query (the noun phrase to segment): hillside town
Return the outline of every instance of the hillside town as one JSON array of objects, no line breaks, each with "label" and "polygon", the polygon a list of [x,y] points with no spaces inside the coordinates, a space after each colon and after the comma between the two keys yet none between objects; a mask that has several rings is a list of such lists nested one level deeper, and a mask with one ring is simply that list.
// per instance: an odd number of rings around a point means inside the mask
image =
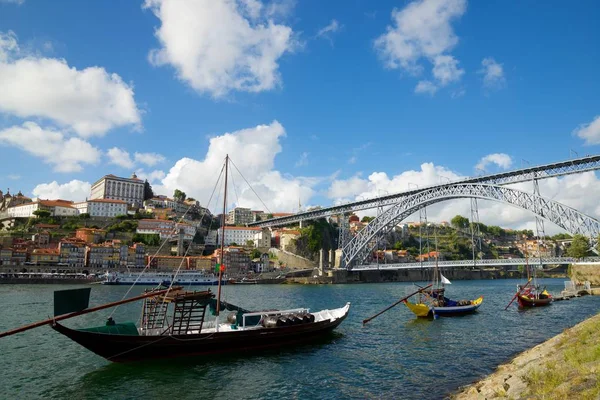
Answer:
[{"label": "hillside town", "polygon": [[[46,272],[63,273],[95,274],[109,271],[140,270],[146,267],[155,270],[166,271],[179,269],[213,271],[220,257],[220,237],[224,240],[224,259],[229,276],[242,276],[295,266],[293,262],[279,260],[276,252],[302,256],[313,261],[315,266],[334,268],[339,267],[340,249],[336,250],[341,221],[339,216],[332,216],[324,224],[314,223],[303,228],[296,226],[274,229],[245,226],[250,223],[291,214],[273,213],[237,207],[228,212],[222,228],[222,215],[214,215],[195,199],[176,189],[172,197],[154,194],[150,184],[134,175],[128,178],[106,175],[93,184],[88,199],[79,202],[63,199],[32,199],[20,193],[0,192],[0,273]],[[443,221],[439,223],[403,222],[394,227],[382,242],[377,243],[369,259],[377,263],[394,263],[467,258],[504,258],[561,256],[573,240],[569,235],[560,235],[550,238],[535,238],[532,231],[516,231],[480,224],[476,244],[467,218],[458,216],[450,222]],[[347,221],[348,234],[354,235],[368,224],[373,218],[350,215]]]}]

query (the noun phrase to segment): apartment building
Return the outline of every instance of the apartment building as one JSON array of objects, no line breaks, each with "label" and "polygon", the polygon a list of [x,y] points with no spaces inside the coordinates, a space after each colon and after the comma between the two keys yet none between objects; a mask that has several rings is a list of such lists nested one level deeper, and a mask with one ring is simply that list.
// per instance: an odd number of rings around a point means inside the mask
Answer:
[{"label": "apartment building", "polygon": [[115,217],[119,215],[126,215],[128,210],[128,203],[122,200],[106,199],[93,199],[82,202],[72,204],[77,209],[79,214],[87,213],[92,217]]},{"label": "apartment building", "polygon": [[38,200],[8,208],[7,213],[9,217],[22,218],[29,218],[35,216],[34,212],[40,210],[45,210],[49,212],[51,216],[74,216],[78,214],[78,210],[73,205],[74,203],[70,201],[57,199],[59,200]]}]

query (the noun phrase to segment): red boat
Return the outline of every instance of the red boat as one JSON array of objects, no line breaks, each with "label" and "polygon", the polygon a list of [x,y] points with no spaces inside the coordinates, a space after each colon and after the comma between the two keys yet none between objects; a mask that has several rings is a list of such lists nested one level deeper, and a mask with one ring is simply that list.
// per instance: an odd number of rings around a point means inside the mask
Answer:
[{"label": "red boat", "polygon": [[534,288],[528,288],[520,291],[517,295],[517,299],[520,308],[524,308],[537,307],[547,306],[551,304],[553,300],[552,296],[545,290],[540,292]]}]

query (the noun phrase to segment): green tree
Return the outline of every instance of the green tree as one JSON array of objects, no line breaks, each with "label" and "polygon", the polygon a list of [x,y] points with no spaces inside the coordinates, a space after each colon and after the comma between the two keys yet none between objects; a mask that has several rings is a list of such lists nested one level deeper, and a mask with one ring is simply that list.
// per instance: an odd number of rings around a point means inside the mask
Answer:
[{"label": "green tree", "polygon": [[79,218],[84,220],[92,218],[91,217],[89,213],[83,213],[79,215]]},{"label": "green tree", "polygon": [[144,184],[144,200],[147,200],[153,198],[154,196],[153,190],[149,182],[146,180]]},{"label": "green tree", "polygon": [[272,219],[273,218],[273,214],[269,213],[266,218],[268,219]]},{"label": "green tree", "polygon": [[246,246],[250,247],[253,246],[254,246],[254,241],[252,240],[247,240],[246,242]]},{"label": "green tree", "polygon": [[181,202],[185,201],[186,197],[186,193],[178,189],[175,189],[173,196],[174,200],[177,201]]},{"label": "green tree", "polygon": [[369,216],[364,216],[361,221],[361,222],[366,223],[368,223],[375,219],[375,217]]},{"label": "green tree", "polygon": [[404,245],[402,241],[397,241],[394,245],[394,247],[393,245],[394,250],[402,250],[404,249]]},{"label": "green tree", "polygon": [[590,249],[590,245],[588,240],[585,236],[581,235],[575,235],[572,242],[570,247],[567,250],[567,255],[576,258],[580,258],[585,257],[589,253]]},{"label": "green tree", "polygon": [[51,216],[51,212],[47,210],[35,210],[34,212],[33,210],[33,215],[37,216],[39,218],[44,219],[42,218],[47,218]]},{"label": "green tree", "polygon": [[458,229],[465,229],[469,227],[469,219],[460,215],[457,215],[451,219],[451,222],[452,226]]},{"label": "green tree", "polygon": [[258,249],[253,249],[250,255],[251,259],[260,258],[261,254],[262,254],[260,250]]}]

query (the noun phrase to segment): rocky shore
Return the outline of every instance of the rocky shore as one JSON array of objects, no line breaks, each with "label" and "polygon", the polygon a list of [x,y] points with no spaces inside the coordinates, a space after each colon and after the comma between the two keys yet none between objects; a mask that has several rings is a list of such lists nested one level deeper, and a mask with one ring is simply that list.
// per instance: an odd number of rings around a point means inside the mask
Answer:
[{"label": "rocky shore", "polygon": [[490,399],[600,399],[600,313],[539,345],[522,353],[506,364],[499,366],[496,372],[478,382],[463,388],[449,398],[455,400]]}]

